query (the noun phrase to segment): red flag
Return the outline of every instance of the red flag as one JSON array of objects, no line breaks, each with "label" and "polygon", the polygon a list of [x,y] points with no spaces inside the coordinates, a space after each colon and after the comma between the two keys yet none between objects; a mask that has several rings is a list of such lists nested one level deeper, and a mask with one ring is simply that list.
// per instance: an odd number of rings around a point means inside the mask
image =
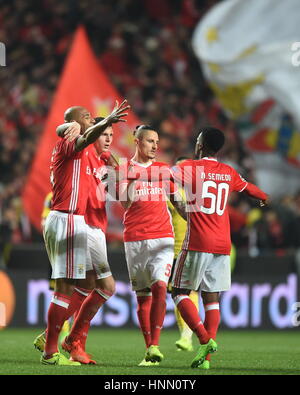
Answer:
[{"label": "red flag", "polygon": [[[79,27],[75,34],[72,46],[68,55],[60,81],[56,92],[48,118],[37,148],[35,157],[22,195],[24,208],[32,224],[40,230],[41,216],[45,197],[50,190],[49,172],[50,160],[52,151],[57,139],[55,130],[58,125],[64,122],[63,115],[65,110],[69,107],[79,105],[87,108],[93,116],[105,116],[109,114],[114,106],[116,99],[119,103],[123,100],[108,79],[106,75],[100,66],[92,50],[87,36],[83,27]],[[114,125],[114,142],[112,146],[112,151],[122,157],[128,157],[131,153],[132,149],[129,148],[132,141],[132,131],[140,121],[130,112],[126,123],[121,123]]]}]

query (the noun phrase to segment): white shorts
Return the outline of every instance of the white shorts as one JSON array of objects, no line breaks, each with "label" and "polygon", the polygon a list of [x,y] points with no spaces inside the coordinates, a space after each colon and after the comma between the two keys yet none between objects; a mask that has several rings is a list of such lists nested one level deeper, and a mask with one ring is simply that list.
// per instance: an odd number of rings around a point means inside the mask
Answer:
[{"label": "white shorts", "polygon": [[87,226],[83,216],[64,213],[57,211],[51,211],[48,216],[45,222],[44,233],[44,239],[48,255],[52,268],[52,279],[64,278],[71,279],[84,279],[86,276],[87,240]]},{"label": "white shorts", "polygon": [[133,291],[136,291],[151,287],[151,285],[157,281],[162,281],[168,284],[169,279],[171,272],[174,256],[174,238],[167,238],[151,239],[124,243],[125,247],[125,253],[129,275]]},{"label": "white shorts", "polygon": [[97,279],[100,279],[108,277],[112,275],[108,262],[107,255],[106,239],[105,235],[101,229],[88,225],[87,226],[87,231],[88,239],[87,244],[88,248],[87,250],[86,271],[94,270],[96,273]]},{"label": "white shorts", "polygon": [[176,288],[188,289],[197,291],[216,292],[226,291],[230,289],[231,285],[231,278],[230,255],[222,255],[202,252],[182,250],[177,259],[171,285]]}]

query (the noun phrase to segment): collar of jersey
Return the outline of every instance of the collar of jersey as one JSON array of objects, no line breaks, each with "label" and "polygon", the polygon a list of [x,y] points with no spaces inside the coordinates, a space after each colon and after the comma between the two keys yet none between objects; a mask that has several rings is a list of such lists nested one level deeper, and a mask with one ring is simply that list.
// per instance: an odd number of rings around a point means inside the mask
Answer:
[{"label": "collar of jersey", "polygon": [[132,158],[131,161],[131,162],[142,167],[147,168],[152,165],[153,162],[151,162],[148,164],[143,164],[133,160]]},{"label": "collar of jersey", "polygon": [[205,160],[203,159],[207,160],[216,161],[218,160],[212,157],[205,157],[201,159]]}]

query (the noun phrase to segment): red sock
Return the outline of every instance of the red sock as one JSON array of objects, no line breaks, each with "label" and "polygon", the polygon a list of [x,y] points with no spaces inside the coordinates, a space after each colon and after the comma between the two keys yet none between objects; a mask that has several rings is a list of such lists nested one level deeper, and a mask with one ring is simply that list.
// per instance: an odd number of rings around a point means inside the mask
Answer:
[{"label": "red sock", "polygon": [[158,281],[151,286],[152,295],[152,303],[150,312],[151,334],[151,345],[159,345],[160,335],[164,320],[166,311],[166,298],[167,288],[166,284],[162,281]]},{"label": "red sock", "polygon": [[58,338],[62,327],[65,321],[68,307],[69,307],[71,297],[55,292],[53,296],[52,301],[49,307],[48,314],[48,321],[46,333],[45,355],[51,355],[58,352]]},{"label": "red sock", "polygon": [[65,319],[68,319],[74,315],[75,319],[77,315],[78,314],[81,307],[86,298],[91,292],[91,290],[83,289],[85,288],[76,287],[72,295],[71,300],[69,307],[67,311],[67,318]]},{"label": "red sock", "polygon": [[150,316],[150,312],[152,301],[152,296],[150,295],[144,295],[142,296],[137,296],[137,304],[138,302],[137,310],[137,314],[139,321],[140,327],[143,333],[144,338],[147,349],[151,344],[151,335]]},{"label": "red sock", "polygon": [[[205,305],[205,317],[204,326],[210,338],[216,339],[216,337],[220,321],[220,318],[219,303],[215,302],[217,303],[210,303]],[[208,354],[206,358],[206,360],[210,361],[210,354]]]},{"label": "red sock", "polygon": [[78,339],[85,343],[91,321],[98,311],[99,309],[112,295],[106,291],[104,291],[101,289],[94,289],[90,294],[85,300],[82,305],[73,325],[71,332],[68,338],[69,341],[72,342]]},{"label": "red sock", "polygon": [[187,295],[178,295],[174,300],[177,307],[183,319],[187,323],[191,330],[193,330],[197,336],[201,344],[206,344],[210,338],[202,322],[197,309],[194,304]]}]

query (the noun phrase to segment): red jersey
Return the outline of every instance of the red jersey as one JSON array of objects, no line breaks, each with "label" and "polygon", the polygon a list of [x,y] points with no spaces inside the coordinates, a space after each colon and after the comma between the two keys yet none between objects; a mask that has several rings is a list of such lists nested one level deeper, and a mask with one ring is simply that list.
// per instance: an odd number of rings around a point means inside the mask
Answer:
[{"label": "red jersey", "polygon": [[[167,207],[167,194],[171,194],[175,192],[175,184],[171,181],[169,176],[164,179],[157,177],[158,172],[163,169],[170,173],[169,167],[166,163],[153,162],[145,166],[134,161],[130,161],[131,168],[130,172],[141,174],[153,175],[153,178],[137,179],[135,186],[135,198],[132,204],[125,212],[123,223],[125,227],[124,232],[124,242],[170,237],[174,237],[172,219]],[[127,181],[122,182],[126,183]]]},{"label": "red jersey", "polygon": [[182,248],[185,250],[191,250],[210,253],[229,255],[231,248],[230,225],[227,204],[230,193],[234,191],[241,192],[252,186],[251,191],[253,190],[252,196],[265,200],[267,196],[254,185],[247,182],[231,167],[225,164],[219,162],[214,158],[204,158],[200,160],[187,160],[175,167],[173,173],[175,179],[180,182],[183,180],[187,197],[188,207],[187,220],[187,232]]},{"label": "red jersey", "polygon": [[60,139],[55,146],[52,155],[50,169],[50,180],[52,187],[53,196],[51,206],[52,210],[56,210],[77,215],[84,215],[86,210],[87,201],[90,185],[90,178],[87,172],[87,148],[79,152],[76,152],[75,147],[75,141],[69,142],[63,139]]},{"label": "red jersey", "polygon": [[91,185],[90,192],[88,197],[87,208],[85,216],[85,221],[88,225],[96,227],[101,229],[105,234],[107,227],[106,203],[106,199],[105,184],[101,180],[107,172],[106,167],[106,162],[98,154],[93,144],[88,149],[88,171],[91,175]]}]

